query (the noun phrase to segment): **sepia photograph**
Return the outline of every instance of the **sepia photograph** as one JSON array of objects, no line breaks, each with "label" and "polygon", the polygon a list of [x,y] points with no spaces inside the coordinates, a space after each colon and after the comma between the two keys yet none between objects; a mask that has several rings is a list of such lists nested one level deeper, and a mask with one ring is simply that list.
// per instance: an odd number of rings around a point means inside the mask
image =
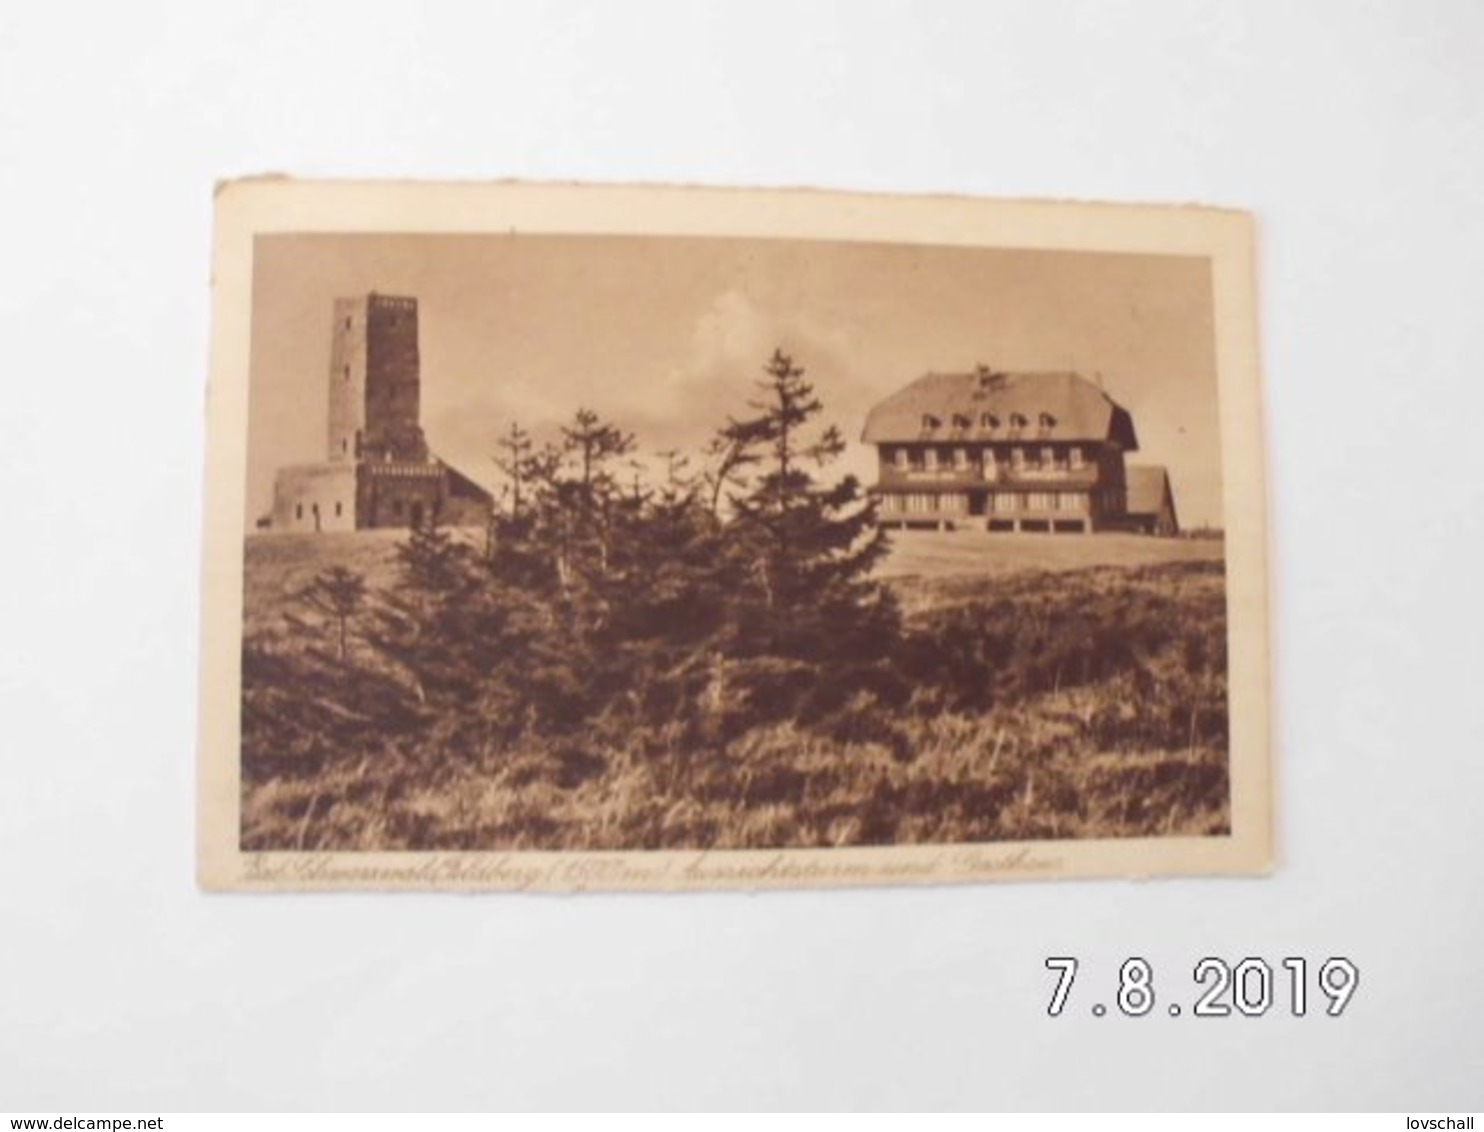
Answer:
[{"label": "sepia photograph", "polygon": [[1484,506],[1484,450],[1460,435],[1483,411],[1484,145],[1484,3],[973,0],[694,0],[82,5],[12,4],[0,18],[4,516],[0,869],[0,1127],[205,1130],[248,1111],[376,1129],[413,1113],[562,1112],[945,1112],[1120,1113],[1369,1112],[1386,1132],[1469,1129],[1484,1101],[1484,903],[1480,898]]},{"label": "sepia photograph", "polygon": [[[661,189],[320,185],[264,180],[219,191],[202,752],[202,882],[211,888],[709,888],[1265,871],[1270,865],[1262,483],[1248,218],[1225,211]],[[467,206],[458,230],[444,228],[450,196]]]}]

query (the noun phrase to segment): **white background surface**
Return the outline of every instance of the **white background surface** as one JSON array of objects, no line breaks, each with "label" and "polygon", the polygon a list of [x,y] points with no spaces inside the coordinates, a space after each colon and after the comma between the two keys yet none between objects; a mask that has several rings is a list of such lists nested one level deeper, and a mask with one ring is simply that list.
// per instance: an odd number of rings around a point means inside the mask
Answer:
[{"label": "white background surface", "polygon": [[[1384,1107],[1416,1111],[1484,1108],[1484,768],[1480,426],[1484,423],[1483,8],[1470,2],[731,4],[5,4],[0,9],[0,494],[0,1108],[39,1110],[596,1106]],[[667,897],[202,897],[191,879],[197,586],[211,187],[216,178],[272,170],[323,176],[649,180],[1221,203],[1258,212],[1272,517],[1281,871],[1271,879]],[[1364,980],[1345,1018],[1093,1019],[1087,1008],[1123,956],[1142,954],[1188,1003],[1190,966],[1206,955],[1352,957]],[[1066,1017],[1047,1019],[1047,954],[1079,954],[1087,966]]]}]

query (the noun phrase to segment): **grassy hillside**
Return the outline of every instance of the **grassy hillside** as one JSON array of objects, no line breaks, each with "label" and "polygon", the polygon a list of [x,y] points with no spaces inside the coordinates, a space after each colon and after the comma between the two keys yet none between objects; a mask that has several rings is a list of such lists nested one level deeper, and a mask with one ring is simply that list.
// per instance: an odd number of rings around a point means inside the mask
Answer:
[{"label": "grassy hillside", "polygon": [[752,715],[740,707],[709,722],[608,728],[602,722],[564,738],[526,736],[472,746],[451,727],[406,733],[379,715],[397,680],[357,642],[350,665],[331,656],[323,628],[303,619],[293,595],[328,565],[343,565],[364,575],[374,591],[394,576],[396,535],[255,536],[247,545],[247,637],[244,650],[243,845],[250,849],[763,847],[1224,833],[1228,828],[1224,574],[1219,543],[1112,536],[1076,537],[916,533],[897,537],[882,570],[904,609],[909,629],[889,687],[859,688],[845,701]]},{"label": "grassy hillside", "polygon": [[898,531],[891,534],[892,553],[877,571],[887,578],[963,576],[976,577],[997,576],[1028,571],[1063,571],[1102,567],[1137,567],[1187,562],[1220,562],[1225,551],[1220,539],[1172,539],[1120,533],[1090,535],[1006,534],[977,531],[940,532]]},{"label": "grassy hillside", "polygon": [[[892,532],[890,553],[876,573],[907,591],[921,583],[925,592],[934,592],[937,580],[951,579],[943,592],[978,590],[981,580],[1026,572],[1080,570],[1095,567],[1138,567],[1190,562],[1220,563],[1225,549],[1221,540],[1162,539],[1130,534],[1101,534],[1086,537],[1027,534],[989,534],[981,531],[941,532]],[[363,574],[372,586],[389,582],[395,567],[395,548],[406,532],[385,530],[351,533],[251,535],[246,542],[246,608],[250,630],[281,607],[284,596],[302,589],[319,571],[339,565]],[[475,545],[483,538],[479,531],[462,531],[461,537]]]}]

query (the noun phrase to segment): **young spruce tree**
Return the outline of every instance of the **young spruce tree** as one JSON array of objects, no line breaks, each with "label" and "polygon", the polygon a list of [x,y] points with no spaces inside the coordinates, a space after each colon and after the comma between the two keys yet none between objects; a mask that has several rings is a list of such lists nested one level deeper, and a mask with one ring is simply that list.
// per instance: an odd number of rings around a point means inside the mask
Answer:
[{"label": "young spruce tree", "polygon": [[740,585],[736,625],[738,654],[788,658],[804,662],[855,668],[886,656],[899,632],[898,612],[889,592],[869,575],[887,551],[886,537],[875,522],[875,505],[855,478],[848,475],[833,483],[821,482],[816,473],[840,456],[846,445],[837,427],[817,425],[823,404],[790,355],[775,350],[758,385],[761,396],[749,404],[755,415],[730,421],[720,435],[720,446],[757,455],[760,474],[754,475],[745,491],[731,495],[733,553],[739,560]]}]

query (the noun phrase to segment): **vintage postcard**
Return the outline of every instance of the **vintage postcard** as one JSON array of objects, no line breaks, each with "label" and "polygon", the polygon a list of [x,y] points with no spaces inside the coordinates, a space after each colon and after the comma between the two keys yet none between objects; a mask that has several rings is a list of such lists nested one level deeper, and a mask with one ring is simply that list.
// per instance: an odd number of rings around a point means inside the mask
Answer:
[{"label": "vintage postcard", "polygon": [[656,890],[905,884],[1268,872],[1273,862],[1263,457],[1251,217],[1217,209],[684,188],[258,181],[227,183],[217,191],[204,566],[198,876],[206,889]]}]

